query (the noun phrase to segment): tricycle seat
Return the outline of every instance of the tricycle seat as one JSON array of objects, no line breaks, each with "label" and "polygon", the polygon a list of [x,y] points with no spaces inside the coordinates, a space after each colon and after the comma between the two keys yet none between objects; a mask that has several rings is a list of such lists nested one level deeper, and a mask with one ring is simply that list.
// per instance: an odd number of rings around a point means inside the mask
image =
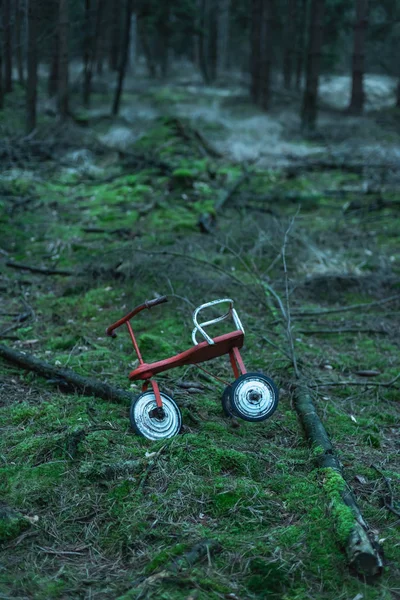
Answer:
[{"label": "tricycle seat", "polygon": [[197,364],[227,354],[234,348],[242,348],[244,340],[244,333],[240,329],[232,332],[213,338],[213,344],[210,344],[206,341],[202,342],[191,348],[170,358],[152,363],[142,363],[128,375],[130,380],[147,380],[159,373],[173,368],[190,364]]}]

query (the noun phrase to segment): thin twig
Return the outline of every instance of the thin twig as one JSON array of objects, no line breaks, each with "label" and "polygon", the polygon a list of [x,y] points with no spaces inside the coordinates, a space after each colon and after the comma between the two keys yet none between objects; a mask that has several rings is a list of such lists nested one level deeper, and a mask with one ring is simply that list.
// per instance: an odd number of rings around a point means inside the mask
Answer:
[{"label": "thin twig", "polygon": [[389,333],[382,329],[370,329],[348,328],[344,328],[340,329],[322,329],[306,330],[300,329],[296,332],[306,335],[331,334],[354,333],[360,333],[379,334],[386,335]]},{"label": "thin twig", "polygon": [[372,387],[370,386],[379,387],[392,387],[395,382],[400,379],[400,373],[394,379],[388,382],[373,382],[365,381],[361,382],[355,381],[335,382],[319,383],[308,386],[314,388],[325,387],[350,386],[367,386]]},{"label": "thin twig", "polygon": [[397,516],[400,517],[400,511],[396,510],[394,507],[394,495],[390,480],[389,478],[385,476],[383,472],[377,467],[373,464],[371,464],[371,468],[372,468],[377,471],[377,473],[381,475],[381,476],[384,480],[389,492],[390,499],[390,503],[387,502],[385,498],[384,502],[384,506],[391,512]]},{"label": "thin twig", "polygon": [[287,266],[286,259],[286,249],[288,237],[294,223],[294,221],[299,211],[297,211],[296,215],[290,220],[289,225],[286,231],[284,236],[284,240],[282,248],[282,258],[284,270],[285,280],[286,309],[286,314],[287,336],[290,347],[291,355],[292,362],[295,373],[297,379],[300,379],[300,373],[298,368],[296,355],[294,345],[291,322],[290,304],[289,297],[289,283]]},{"label": "thin twig", "polygon": [[252,293],[259,300],[261,300],[260,296],[256,294],[253,288],[244,283],[238,278],[228,271],[217,265],[207,260],[177,252],[167,251],[158,251],[146,250],[139,248],[135,248],[134,251],[135,252],[152,255],[172,256],[183,259],[188,260],[202,264],[212,268],[217,271],[222,273],[233,280],[239,285]]},{"label": "thin twig", "polygon": [[262,339],[267,343],[273,347],[286,357],[291,361],[292,361],[292,356],[287,352],[280,347],[271,340],[265,336],[262,336]]}]

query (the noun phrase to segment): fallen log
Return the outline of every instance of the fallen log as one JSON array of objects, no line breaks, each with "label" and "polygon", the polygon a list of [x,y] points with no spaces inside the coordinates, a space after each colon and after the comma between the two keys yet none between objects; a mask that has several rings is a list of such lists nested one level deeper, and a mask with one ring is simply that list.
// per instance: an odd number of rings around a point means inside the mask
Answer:
[{"label": "fallen log", "polygon": [[294,406],[314,455],[316,467],[316,472],[321,481],[322,485],[330,500],[330,504],[334,519],[336,531],[340,541],[345,548],[349,564],[358,573],[364,576],[371,577],[381,574],[383,565],[379,546],[373,533],[363,517],[350,487],[344,478],[341,464],[335,453],[325,428],[317,413],[309,390],[304,384],[299,383],[296,390]]},{"label": "fallen log", "polygon": [[123,404],[131,403],[134,397],[132,394],[121,389],[95,379],[82,376],[70,369],[65,369],[56,367],[51,364],[26,353],[14,350],[4,345],[0,345],[0,357],[24,369],[34,372],[43,377],[49,380],[56,385],[62,387],[66,387],[87,396],[93,396]]}]

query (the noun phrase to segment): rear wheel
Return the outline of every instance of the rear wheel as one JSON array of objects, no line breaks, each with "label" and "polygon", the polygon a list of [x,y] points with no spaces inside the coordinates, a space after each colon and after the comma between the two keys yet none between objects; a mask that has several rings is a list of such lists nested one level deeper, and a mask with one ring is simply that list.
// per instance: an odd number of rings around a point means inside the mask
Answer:
[{"label": "rear wheel", "polygon": [[248,373],[240,376],[231,386],[229,393],[229,400],[232,414],[237,416],[247,421],[255,422],[265,420],[272,416],[278,405],[279,393],[272,379],[262,374],[256,373]]},{"label": "rear wheel", "polygon": [[223,393],[221,399],[223,411],[226,417],[234,417],[235,415],[232,406],[230,397],[231,385],[227,385]]},{"label": "rear wheel", "polygon": [[154,441],[157,440],[170,438],[179,433],[182,425],[182,418],[180,409],[172,398],[163,393],[160,393],[163,405],[161,409],[157,407],[156,399],[153,390],[149,390],[136,397],[131,406],[130,413],[130,420],[132,427],[136,433]]}]

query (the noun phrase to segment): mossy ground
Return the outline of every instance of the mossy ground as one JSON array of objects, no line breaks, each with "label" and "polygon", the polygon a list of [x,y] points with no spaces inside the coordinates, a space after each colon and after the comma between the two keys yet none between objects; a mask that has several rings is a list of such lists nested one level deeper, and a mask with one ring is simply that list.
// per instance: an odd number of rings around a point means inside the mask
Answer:
[{"label": "mossy ground", "polygon": [[[68,598],[188,598],[194,590],[196,598],[278,598],[286,600],[354,598],[394,600],[399,580],[400,540],[397,517],[383,506],[388,490],[372,463],[390,477],[395,501],[399,501],[398,391],[390,387],[323,387],[324,383],[364,380],[355,372],[374,369],[382,373],[374,381],[388,382],[399,373],[396,303],[378,306],[366,311],[334,313],[307,319],[296,318],[295,311],[375,301],[399,290],[398,212],[384,208],[372,222],[368,211],[344,214],[341,200],[327,196],[325,191],[360,182],[359,177],[341,172],[306,173],[288,181],[283,173],[257,169],[219,217],[216,236],[199,233],[198,216],[211,211],[221,194],[241,173],[240,166],[202,156],[196,147],[181,140],[167,118],[157,120],[131,150],[149,152],[170,164],[169,175],[149,165],[133,172],[114,165],[112,181],[104,181],[109,173],[105,168],[96,181],[77,171],[68,173],[54,164],[50,178],[37,171],[33,180],[25,171],[0,183],[5,200],[0,198],[1,248],[6,259],[39,266],[73,270],[74,276],[46,276],[3,268],[1,282],[2,330],[15,323],[12,316],[28,311],[31,317],[9,332],[4,342],[43,359],[139,392],[139,387],[126,379],[136,360],[124,331],[114,341],[105,336],[105,328],[137,303],[166,292],[171,302],[140,316],[135,324],[145,359],[160,359],[191,346],[191,310],[200,303],[219,297],[234,297],[247,334],[243,356],[248,369],[264,371],[275,379],[281,389],[281,402],[272,420],[259,424],[232,422],[223,416],[220,400],[223,385],[205,378],[194,366],[160,376],[160,387],[173,396],[183,411],[183,433],[167,442],[152,443],[131,433],[127,407],[94,398],[62,393],[45,381],[1,361],[0,408],[0,500],[27,519],[3,536],[0,597],[47,599]],[[280,254],[289,219],[297,214],[287,250],[295,344],[300,366],[315,389],[315,403],[337,450],[366,519],[376,531],[385,551],[385,572],[377,582],[362,582],[348,571],[343,545],[348,523],[335,502],[335,483],[328,472],[323,480],[314,473],[313,458],[292,409],[293,374],[283,327],[265,283],[270,283],[284,297],[285,284]],[[169,578],[150,577],[203,538],[217,538],[222,549],[206,561]],[[157,106],[186,100],[170,87],[149,96]],[[229,361],[224,357],[207,366],[222,379],[231,380]],[[197,394],[179,386],[181,380],[195,380],[204,386]],[[361,329],[359,333],[304,333],[336,328]],[[34,199],[24,207],[13,206],[11,199],[29,194]],[[127,466],[113,473],[107,466],[116,464]],[[153,469],[148,471],[148,461],[158,452]],[[280,347],[270,346],[265,336]]]}]

